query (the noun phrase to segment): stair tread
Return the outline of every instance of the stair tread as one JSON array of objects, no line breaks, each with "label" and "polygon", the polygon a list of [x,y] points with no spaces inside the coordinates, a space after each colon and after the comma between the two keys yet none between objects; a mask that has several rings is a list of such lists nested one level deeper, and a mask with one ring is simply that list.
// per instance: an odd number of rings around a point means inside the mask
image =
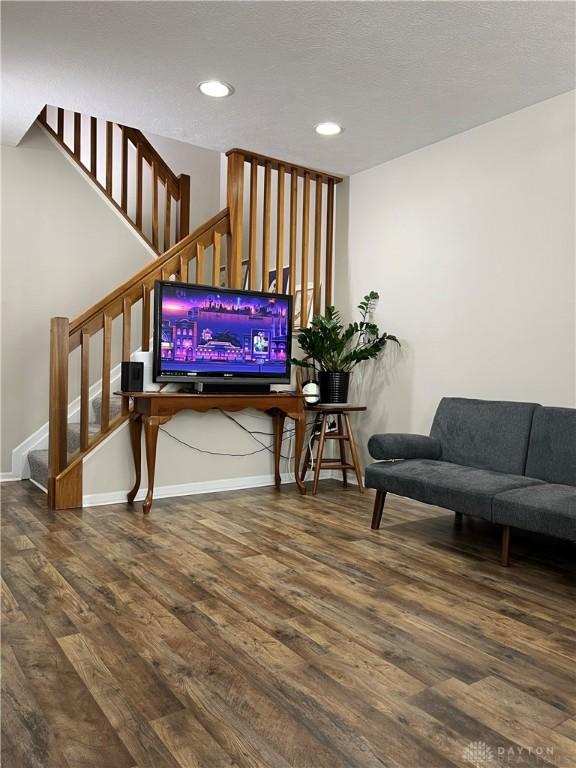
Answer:
[{"label": "stair tread", "polygon": [[[48,479],[48,466],[49,462],[48,449],[37,449],[29,452],[28,457],[28,461],[30,468],[30,478],[45,488],[47,487]],[[80,442],[80,424],[75,422],[69,423],[67,432],[68,438],[69,456],[78,450]],[[100,425],[95,422],[90,422],[88,426],[88,431],[90,436],[97,434],[100,430]]]},{"label": "stair tread", "polygon": [[[80,422],[72,422],[68,424],[68,432],[79,433],[80,431]],[[89,422],[88,427],[89,433],[94,433],[100,430],[100,424],[96,422]]]},{"label": "stair tread", "polygon": [[28,460],[30,468],[30,478],[43,487],[47,489],[48,481],[48,449],[39,449],[28,452]]}]

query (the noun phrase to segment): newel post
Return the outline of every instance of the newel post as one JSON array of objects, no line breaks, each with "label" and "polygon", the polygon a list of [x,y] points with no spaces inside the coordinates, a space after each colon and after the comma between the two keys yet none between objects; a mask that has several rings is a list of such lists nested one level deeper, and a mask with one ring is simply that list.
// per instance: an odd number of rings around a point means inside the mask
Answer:
[{"label": "newel post", "polygon": [[50,334],[50,370],[49,393],[49,460],[48,483],[48,504],[51,509],[56,508],[56,478],[65,468],[67,464],[68,378],[69,346],[69,318],[56,317],[51,319]]},{"label": "newel post", "polygon": [[227,156],[228,162],[227,187],[227,204],[229,209],[231,242],[228,251],[228,287],[241,288],[242,276],[243,217],[244,158],[243,153],[233,149]]},{"label": "newel post", "polygon": [[186,174],[181,174],[179,177],[179,195],[180,203],[178,240],[182,240],[185,236],[189,234],[190,228],[190,176]]}]

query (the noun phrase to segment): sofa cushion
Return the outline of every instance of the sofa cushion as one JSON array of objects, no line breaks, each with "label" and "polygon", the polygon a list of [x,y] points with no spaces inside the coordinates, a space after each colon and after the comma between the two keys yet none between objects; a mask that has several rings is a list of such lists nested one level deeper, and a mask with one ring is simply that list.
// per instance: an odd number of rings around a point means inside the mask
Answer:
[{"label": "sofa cushion", "polygon": [[521,489],[511,490],[497,495],[493,501],[493,510],[494,522],[571,540],[576,542],[576,488],[570,485],[554,484],[546,483]]},{"label": "sofa cushion", "polygon": [[390,462],[380,462],[369,465],[366,470],[365,481],[367,487],[386,491],[488,520],[492,520],[492,500],[495,495],[504,491],[534,485],[539,485],[542,481],[517,475],[500,473],[439,461],[424,459],[415,459]]},{"label": "sofa cushion", "polygon": [[531,424],[536,404],[519,402],[489,401],[461,398],[443,398],[438,407],[431,430],[431,436],[438,438],[442,445],[442,460],[462,465],[500,472],[520,475],[524,474]]},{"label": "sofa cushion", "polygon": [[545,480],[551,483],[564,484],[576,486],[576,409],[556,407],[539,407],[535,410],[529,442],[528,454],[525,475]]}]

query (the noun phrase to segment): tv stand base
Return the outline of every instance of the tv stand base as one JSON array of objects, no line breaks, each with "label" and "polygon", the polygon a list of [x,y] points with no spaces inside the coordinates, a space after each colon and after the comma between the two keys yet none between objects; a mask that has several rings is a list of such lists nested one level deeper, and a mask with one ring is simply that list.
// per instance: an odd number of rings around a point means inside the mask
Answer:
[{"label": "tv stand base", "polygon": [[270,384],[244,384],[240,382],[216,382],[212,383],[199,383],[192,385],[193,389],[191,391],[198,394],[235,394],[258,395],[270,394]]}]

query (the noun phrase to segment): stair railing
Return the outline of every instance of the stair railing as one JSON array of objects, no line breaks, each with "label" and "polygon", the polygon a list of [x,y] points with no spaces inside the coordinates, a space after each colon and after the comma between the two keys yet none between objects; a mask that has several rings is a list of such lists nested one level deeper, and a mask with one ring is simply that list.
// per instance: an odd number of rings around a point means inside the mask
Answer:
[{"label": "stair railing", "polygon": [[[126,404],[118,417],[110,418],[111,374],[116,348],[122,361],[128,361],[132,352],[139,347],[144,351],[149,351],[152,322],[153,293],[155,280],[168,279],[219,286],[228,279],[221,269],[228,247],[227,241],[230,230],[229,211],[225,209],[158,258],[74,320],[63,317],[52,318],[50,334],[49,451],[48,505],[52,510],[82,506],[82,463],[84,456],[116,429],[129,416]],[[96,338],[100,342],[101,363],[97,370],[102,383],[99,431],[94,436],[89,433],[90,411],[91,358],[91,345]],[[80,394],[80,447],[74,455],[67,455],[69,380],[75,377]],[[134,334],[132,320],[137,308],[140,314],[140,335]],[[71,357],[78,349],[79,355],[76,367],[70,365]]]},{"label": "stair railing", "polygon": [[151,144],[141,131],[116,123],[46,105],[37,120],[78,165],[156,253],[163,253],[189,233],[190,209],[190,178],[187,174],[176,175]]},{"label": "stair railing", "polygon": [[[342,181],[340,177],[242,149],[233,149],[228,152],[228,206],[230,211],[231,247],[229,254],[231,285],[235,287],[248,287],[253,290],[268,290],[272,284],[275,291],[289,293],[295,298],[294,327],[305,327],[313,314],[318,314],[333,301],[335,186]],[[245,198],[247,202],[247,211],[243,210]],[[247,258],[241,258],[247,252]]]}]

